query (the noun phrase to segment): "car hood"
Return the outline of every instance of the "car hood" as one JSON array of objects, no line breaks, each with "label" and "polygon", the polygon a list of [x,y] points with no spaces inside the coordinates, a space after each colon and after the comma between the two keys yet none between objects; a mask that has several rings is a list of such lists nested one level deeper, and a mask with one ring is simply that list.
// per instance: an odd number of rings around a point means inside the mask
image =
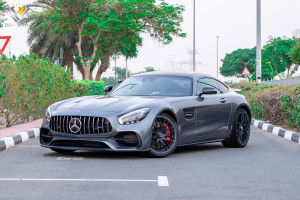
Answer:
[{"label": "car hood", "polygon": [[88,111],[90,110],[94,111],[107,112],[117,112],[115,113],[123,112],[128,110],[132,110],[136,108],[149,107],[151,102],[153,102],[159,100],[165,99],[168,97],[145,97],[125,96],[121,97],[103,96],[91,96],[87,97],[81,97],[63,101],[57,105],[53,108],[57,111],[60,111],[66,109],[72,109]]}]

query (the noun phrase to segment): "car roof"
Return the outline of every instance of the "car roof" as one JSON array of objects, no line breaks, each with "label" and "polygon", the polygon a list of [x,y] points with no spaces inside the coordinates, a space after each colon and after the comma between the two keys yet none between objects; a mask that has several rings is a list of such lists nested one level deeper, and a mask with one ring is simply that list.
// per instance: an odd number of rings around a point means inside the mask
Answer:
[{"label": "car roof", "polygon": [[148,72],[136,75],[134,76],[138,76],[143,75],[143,76],[148,75],[157,75],[168,76],[166,75],[175,76],[182,76],[195,78],[206,77],[215,78],[212,76],[207,74],[201,73],[187,72],[165,71],[155,71],[153,72]]}]

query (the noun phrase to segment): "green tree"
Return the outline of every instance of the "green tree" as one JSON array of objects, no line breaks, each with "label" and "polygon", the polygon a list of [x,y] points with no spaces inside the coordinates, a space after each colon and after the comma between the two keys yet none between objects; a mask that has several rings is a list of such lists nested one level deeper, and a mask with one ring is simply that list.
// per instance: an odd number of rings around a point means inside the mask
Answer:
[{"label": "green tree", "polygon": [[276,37],[278,38],[273,38],[271,37],[263,49],[264,53],[264,58],[262,59],[266,59],[269,60],[274,72],[275,70],[280,77],[280,73],[285,72],[287,69],[287,77],[288,77],[293,74],[290,72],[292,72],[291,68],[293,64],[293,62],[290,56],[292,49],[296,43],[295,39]]},{"label": "green tree", "polygon": [[[100,79],[106,83],[106,85],[110,85],[115,86],[118,82],[118,81],[126,79],[126,68],[115,67],[113,69],[116,75],[116,79],[115,77],[102,77],[104,78]],[[145,67],[143,71],[137,73],[133,73],[130,71],[128,71],[128,77],[129,77],[136,74],[140,74],[142,73],[155,71],[155,69],[153,67],[149,66],[150,67]]]},{"label": "green tree", "polygon": [[6,5],[6,3],[4,1],[0,0],[0,28],[4,25],[2,24],[5,20],[4,15],[4,8]]},{"label": "green tree", "polygon": [[[226,77],[243,77],[245,76],[241,75],[244,68],[247,67],[252,75],[251,77],[246,77],[250,80],[256,80],[256,47],[255,47],[251,49],[239,49],[229,54],[226,54],[225,58],[221,61],[223,61],[223,65],[220,69],[221,74]],[[265,55],[265,51],[263,49],[262,54],[262,80],[271,80],[278,74],[273,70],[272,66],[271,61],[267,59]]]},{"label": "green tree", "polygon": [[[146,33],[163,43],[168,44],[172,41],[172,36],[180,36],[184,38],[185,34],[181,33],[180,25],[182,18],[183,6],[175,6],[167,4],[164,0],[158,2],[155,0],[118,0],[114,1],[110,0],[81,0],[77,1],[71,0],[66,0],[62,1],[56,0],[49,1],[50,8],[43,11],[46,17],[43,28],[50,30],[57,34],[68,33],[77,30],[78,36],[76,45],[78,54],[76,57],[84,71],[84,79],[89,79],[92,66],[98,59],[102,62],[97,73],[96,80],[100,80],[102,73],[106,71],[109,66],[109,59],[113,52],[119,52],[123,54],[127,57],[136,56],[138,47],[142,45],[141,33]],[[85,57],[83,50],[83,38],[89,38],[93,47],[93,52]]]},{"label": "green tree", "polygon": [[[273,70],[271,62],[267,59],[265,57],[265,51],[262,51],[262,66],[261,68],[262,80],[266,81],[267,80],[272,80],[277,74],[277,72]],[[254,70],[255,69],[251,77],[251,80],[256,80],[256,64],[255,62],[255,66]]]},{"label": "green tree", "polygon": [[104,82],[105,82],[106,85],[112,85],[114,88],[116,86],[119,80],[114,77],[110,76],[111,77],[104,77],[100,80]]},{"label": "green tree", "polygon": [[156,70],[151,66],[147,66],[149,67],[145,67],[145,72],[152,72]]},{"label": "green tree", "polygon": [[[103,81],[104,81],[106,85],[111,85],[115,87],[117,85],[118,81],[123,80],[127,79],[126,78],[126,68],[116,67],[114,67],[113,70],[116,76],[117,77],[104,77],[100,80]],[[131,70],[130,72],[128,69],[128,77],[132,76]]]},{"label": "green tree", "polygon": [[133,74],[136,75],[134,74],[139,74],[143,73],[157,71],[151,66],[147,66],[149,67],[145,67],[144,70],[136,73]]},{"label": "green tree", "polygon": [[297,39],[295,46],[292,49],[290,55],[292,61],[295,65],[295,66],[292,73],[294,73],[298,70],[300,63],[300,39]]},{"label": "green tree", "polygon": [[226,54],[225,58],[222,60],[223,64],[221,68],[220,69],[221,74],[226,77],[233,77],[231,76],[238,77],[244,77],[242,74],[244,68],[247,67],[252,74],[255,70],[256,52],[256,48],[251,48],[253,49],[239,49],[228,54]]},{"label": "green tree", "polygon": [[[116,67],[113,69],[116,75],[116,77],[118,80],[122,80],[126,79],[126,68]],[[127,70],[127,77],[128,77],[132,76],[132,72],[129,70]]]}]

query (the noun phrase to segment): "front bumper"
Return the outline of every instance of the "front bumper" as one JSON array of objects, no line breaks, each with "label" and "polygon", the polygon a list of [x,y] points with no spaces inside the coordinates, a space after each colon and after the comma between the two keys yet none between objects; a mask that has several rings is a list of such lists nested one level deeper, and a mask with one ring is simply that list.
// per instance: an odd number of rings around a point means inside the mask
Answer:
[{"label": "front bumper", "polygon": [[[112,131],[108,133],[96,134],[81,134],[83,135],[56,132],[50,129],[48,120],[44,119],[41,130],[40,139],[41,147],[62,149],[69,150],[80,150],[103,151],[147,151],[150,149],[151,135],[151,130],[152,124],[156,116],[150,113],[148,114],[146,118],[139,122],[134,124],[126,125],[121,125],[118,123],[116,113],[106,113],[102,116],[97,115],[93,115],[92,116],[90,112],[88,116],[103,117],[107,118],[110,122],[112,126]],[[69,115],[76,116],[75,114],[69,113],[56,113],[56,116],[63,115]],[[85,116],[81,114],[80,116]]]}]

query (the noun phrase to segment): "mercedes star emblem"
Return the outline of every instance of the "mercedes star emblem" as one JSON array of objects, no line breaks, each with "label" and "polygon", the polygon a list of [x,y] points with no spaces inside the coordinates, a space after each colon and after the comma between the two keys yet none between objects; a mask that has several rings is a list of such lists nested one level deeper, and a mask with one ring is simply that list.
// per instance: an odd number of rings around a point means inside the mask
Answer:
[{"label": "mercedes star emblem", "polygon": [[76,118],[72,118],[69,123],[69,128],[71,132],[75,134],[78,133],[81,129],[82,124],[80,119]]}]

